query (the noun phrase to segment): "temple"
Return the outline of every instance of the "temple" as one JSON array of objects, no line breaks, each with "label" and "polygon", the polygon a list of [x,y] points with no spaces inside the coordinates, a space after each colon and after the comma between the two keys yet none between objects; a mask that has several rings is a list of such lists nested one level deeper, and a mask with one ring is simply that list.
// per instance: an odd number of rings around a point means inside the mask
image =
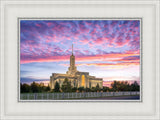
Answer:
[{"label": "temple", "polygon": [[55,89],[54,88],[56,81],[59,83],[60,87],[62,86],[63,82],[66,79],[64,78],[68,78],[68,79],[71,83],[72,87],[77,87],[77,88],[81,87],[88,88],[96,87],[98,84],[101,89],[103,86],[103,79],[101,78],[96,78],[95,76],[91,76],[90,77],[89,72],[83,72],[77,71],[77,67],[75,65],[75,57],[73,53],[73,44],[72,46],[72,55],[70,57],[70,65],[67,72],[65,73],[67,74],[53,73],[52,74],[50,77],[50,81],[49,86],[50,84],[51,89]]}]

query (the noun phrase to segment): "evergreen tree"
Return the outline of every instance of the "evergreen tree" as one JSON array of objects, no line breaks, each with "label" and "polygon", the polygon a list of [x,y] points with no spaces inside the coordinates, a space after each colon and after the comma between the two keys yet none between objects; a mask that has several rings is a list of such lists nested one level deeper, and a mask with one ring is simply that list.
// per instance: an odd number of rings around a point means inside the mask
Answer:
[{"label": "evergreen tree", "polygon": [[60,86],[58,82],[56,81],[54,89],[54,92],[60,92]]},{"label": "evergreen tree", "polygon": [[114,91],[118,91],[119,81],[113,81],[115,82],[111,83],[112,89]]},{"label": "evergreen tree", "polygon": [[97,83],[95,90],[96,88],[96,92],[100,90],[99,84]]},{"label": "evergreen tree", "polygon": [[65,79],[62,85],[62,88],[61,88],[63,92],[71,92],[72,90],[71,84],[68,80],[68,78],[65,78]]}]

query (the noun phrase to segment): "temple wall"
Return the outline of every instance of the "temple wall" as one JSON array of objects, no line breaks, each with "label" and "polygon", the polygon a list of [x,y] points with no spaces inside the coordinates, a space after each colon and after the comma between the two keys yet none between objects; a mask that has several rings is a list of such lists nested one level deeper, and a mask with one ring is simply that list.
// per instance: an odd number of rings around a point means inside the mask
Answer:
[{"label": "temple wall", "polygon": [[99,87],[102,88],[103,88],[103,81],[97,80],[90,80],[91,88],[94,87],[98,86],[96,85],[99,84]]},{"label": "temple wall", "polygon": [[[49,84],[51,88],[51,89],[55,89],[54,88],[56,81],[61,85],[60,86],[61,88],[63,83],[65,79],[65,78],[69,78],[67,79],[71,82],[71,86],[74,87],[79,87],[90,88],[98,86],[96,85],[99,84],[99,87],[102,88],[103,88],[103,80],[101,78],[97,78],[93,76],[89,76],[89,73],[87,72],[79,72],[79,73],[75,75],[77,76],[71,76],[73,77],[75,78],[70,78],[72,77],[67,75],[68,74],[61,74],[53,73],[51,77],[50,75],[50,84]],[[56,80],[55,79],[56,77]]]},{"label": "temple wall", "polygon": [[[57,78],[55,81],[53,76],[50,77],[50,78],[50,84],[49,84],[51,88],[51,89],[55,89],[54,88],[56,82],[56,80],[59,84],[61,88],[63,83],[65,79],[66,78]],[[73,87],[77,87],[77,83],[78,85],[77,80],[68,78],[67,76],[65,77],[69,79],[67,80],[71,82],[71,86]],[[56,75],[56,77],[57,77],[57,76]],[[63,75],[63,77],[64,77],[64,76]]]}]

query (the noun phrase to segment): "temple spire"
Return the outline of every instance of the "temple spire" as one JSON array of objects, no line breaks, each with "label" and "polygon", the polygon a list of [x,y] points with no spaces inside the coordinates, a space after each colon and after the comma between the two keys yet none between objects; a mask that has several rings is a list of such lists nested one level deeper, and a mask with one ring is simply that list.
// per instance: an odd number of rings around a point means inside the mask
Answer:
[{"label": "temple spire", "polygon": [[70,57],[70,67],[68,69],[67,74],[74,75],[77,71],[75,64],[75,56],[73,54],[73,43],[72,45],[72,55]]},{"label": "temple spire", "polygon": [[73,54],[73,43],[72,45],[72,56]]}]

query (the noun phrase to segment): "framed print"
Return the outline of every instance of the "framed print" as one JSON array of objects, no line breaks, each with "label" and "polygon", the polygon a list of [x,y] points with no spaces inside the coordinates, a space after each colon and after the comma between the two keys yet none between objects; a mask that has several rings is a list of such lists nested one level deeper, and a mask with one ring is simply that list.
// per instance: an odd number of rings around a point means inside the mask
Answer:
[{"label": "framed print", "polygon": [[[142,89],[141,83],[142,83],[141,69],[142,63],[140,62],[142,57],[140,49],[141,50],[142,45],[141,32],[142,19],[130,18],[91,18],[66,18],[62,19],[58,18],[54,18],[44,19],[45,18],[35,19],[19,18],[19,46],[20,51],[19,60],[20,65],[19,69],[19,101],[69,101],[67,102],[76,101],[82,102],[93,101],[128,101],[141,101],[142,94],[140,89]],[[67,68],[69,70],[64,73]],[[39,76],[44,76],[44,80],[43,78]],[[57,69],[60,73],[57,73]],[[86,72],[87,69],[90,72]]]},{"label": "framed print", "polygon": [[1,107],[0,111],[2,119],[79,119],[159,119],[159,39],[159,1],[115,1],[37,1],[1,1],[1,83]]}]

